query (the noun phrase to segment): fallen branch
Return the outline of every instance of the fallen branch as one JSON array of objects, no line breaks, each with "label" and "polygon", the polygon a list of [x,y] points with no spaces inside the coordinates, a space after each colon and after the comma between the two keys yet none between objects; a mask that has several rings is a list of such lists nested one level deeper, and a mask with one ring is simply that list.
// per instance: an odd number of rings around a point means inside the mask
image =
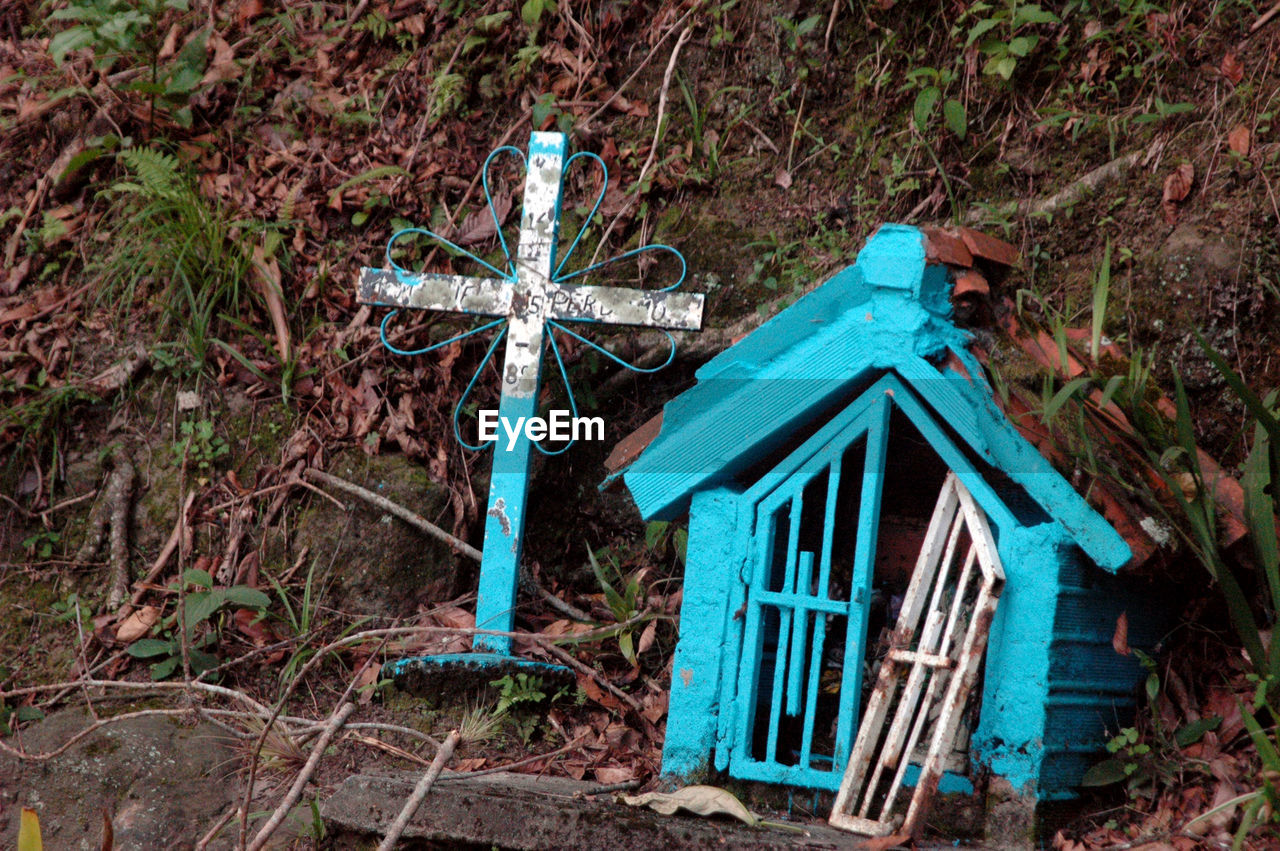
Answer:
[{"label": "fallen branch", "polygon": [[1250,34],[1257,31],[1271,20],[1278,14],[1280,14],[1280,2],[1277,2],[1267,11],[1261,15],[1250,27]]},{"label": "fallen branch", "polygon": [[543,649],[579,672],[591,678],[612,694],[626,703],[637,712],[642,712],[643,707],[634,697],[620,690],[601,674],[560,648],[553,645],[543,645]]},{"label": "fallen branch", "polygon": [[575,621],[589,622],[593,619],[588,614],[569,603],[558,598],[545,588],[529,570],[521,568],[521,583],[527,591],[531,591],[557,612]]},{"label": "fallen branch", "polygon": [[233,806],[221,817],[217,823],[204,834],[195,846],[194,851],[206,851],[208,846],[235,816],[237,812],[237,808]]},{"label": "fallen branch", "polygon": [[663,34],[632,72],[597,109],[581,122],[580,126],[587,127],[607,108],[614,102],[647,65],[650,60],[656,53],[658,48],[692,15],[700,9],[703,3],[699,2],[694,5]]},{"label": "fallen branch", "polygon": [[[284,706],[307,672],[325,657],[327,651],[321,650],[314,655],[294,676],[278,699],[275,708],[268,713],[270,717],[265,722],[253,748],[250,752],[249,772],[241,802],[238,847],[245,848],[247,841],[249,806],[252,798],[257,772],[259,756],[271,729],[283,711]],[[338,701],[340,708],[348,702],[349,697],[367,668],[377,656],[387,641],[383,638],[377,649],[367,657],[357,669]],[[260,831],[254,842],[265,838]],[[326,734],[331,736],[332,732]]]},{"label": "fallen branch", "polygon": [[30,686],[0,692],[0,701],[9,701],[11,698],[50,691],[71,690],[83,687],[96,688],[112,688],[124,690],[143,690],[182,691],[192,688],[212,694],[241,702],[263,715],[271,715],[270,709],[242,692],[222,686],[202,682],[195,680],[188,682],[137,682],[114,680],[81,679],[72,681]]},{"label": "fallen branch", "polygon": [[[444,766],[452,756],[461,736],[459,730],[454,729],[444,741],[431,764],[418,783],[396,819],[378,847],[378,851],[391,851],[431,788]],[[256,847],[249,850],[256,851]]]},{"label": "fallen branch", "polygon": [[588,267],[595,265],[600,253],[604,248],[610,235],[620,220],[634,205],[639,196],[645,179],[656,158],[661,138],[668,92],[680,51],[693,33],[693,25],[687,25],[673,47],[664,75],[659,94],[656,125],[649,152],[636,180],[636,192],[629,195],[627,201],[614,217],[602,235],[590,261]]},{"label": "fallen branch", "polygon": [[477,561],[482,561],[482,555],[480,551],[417,514],[377,494],[343,479],[313,468],[307,468],[304,473],[307,478],[311,478],[360,498],[380,509],[393,515],[429,535],[449,545],[455,550]]},{"label": "fallen branch", "polygon": [[[1062,208],[1074,205],[1087,195],[1096,191],[1102,184],[1116,179],[1140,160],[1143,152],[1134,152],[1117,158],[1089,172],[1046,199],[1026,201],[1019,204],[1018,208],[1020,215],[1027,216],[1053,214]],[[981,220],[983,211],[975,208],[966,213],[966,222],[971,225]]]},{"label": "fallen branch", "polygon": [[[22,242],[22,238],[29,220],[40,203],[43,199],[51,181],[49,176],[45,175],[39,179],[25,210],[6,246],[4,267],[9,270],[14,267],[16,256]],[[51,98],[41,106],[50,106],[57,101]]]},{"label": "fallen branch", "polygon": [[308,759],[290,789],[271,816],[248,846],[248,851],[259,851],[283,821],[301,796],[303,790],[314,773],[330,742],[347,718],[356,708],[355,703],[344,699],[338,708],[331,716],[315,745]]}]

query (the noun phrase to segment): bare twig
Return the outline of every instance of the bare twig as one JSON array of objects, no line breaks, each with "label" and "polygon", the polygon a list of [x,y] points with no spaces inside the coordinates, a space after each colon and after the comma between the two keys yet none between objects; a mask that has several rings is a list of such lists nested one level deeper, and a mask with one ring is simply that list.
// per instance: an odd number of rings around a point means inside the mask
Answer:
[{"label": "bare twig", "polygon": [[314,773],[330,742],[347,718],[356,708],[355,703],[344,700],[331,716],[320,736],[313,747],[311,754],[286,795],[249,845],[247,851],[259,851],[283,821],[301,796],[302,792]]},{"label": "bare twig", "polygon": [[201,838],[196,845],[194,851],[206,851],[208,846],[235,816],[237,812],[237,808],[233,805],[227,811],[212,828],[209,829]]},{"label": "bare twig", "polygon": [[461,737],[460,730],[454,729],[444,741],[431,764],[418,783],[396,819],[378,847],[378,851],[391,851],[412,817],[425,798],[444,766],[452,756]]},{"label": "bare twig", "polygon": [[[404,167],[405,171],[411,173],[422,144],[428,124],[434,113],[433,106],[437,91],[442,81],[450,72],[468,43],[467,39],[461,38],[449,59],[443,68],[433,75],[433,81],[427,95],[427,104],[415,132],[415,140]],[[492,3],[488,3],[480,11],[480,15],[488,14]]]},{"label": "bare twig", "polygon": [[830,42],[840,6],[840,0],[834,0],[827,25],[824,38],[824,53],[830,54]]},{"label": "bare twig", "polygon": [[589,666],[579,661],[571,654],[553,645],[542,645],[548,653],[564,662],[575,670],[591,678],[616,697],[626,703],[637,712],[641,712],[643,707],[634,697],[620,690],[601,674]]},{"label": "bare twig", "polygon": [[1250,34],[1254,33],[1270,21],[1278,14],[1280,14],[1280,2],[1277,2],[1257,19],[1250,27]]},{"label": "bare twig", "polygon": [[359,0],[358,4],[348,17],[342,28],[337,35],[333,42],[340,45],[344,43],[349,32],[352,27],[361,17],[368,4],[369,0]]},{"label": "bare twig", "polygon": [[73,690],[80,687],[101,688],[109,688],[130,690],[184,691],[191,688],[218,696],[238,701],[264,715],[271,715],[270,709],[242,692],[222,686],[195,681],[189,683],[179,682],[137,682],[113,680],[81,679],[68,682],[63,682],[30,686],[0,692],[0,700],[6,701],[15,697],[41,693]]},{"label": "bare twig", "polygon": [[[325,657],[327,651],[322,649],[313,656],[294,676],[281,695],[263,727],[251,752],[249,771],[241,803],[238,847],[245,847],[247,843],[249,807],[253,792],[257,771],[259,755],[272,727],[282,713],[285,704],[305,675]],[[366,658],[356,671],[338,701],[340,705],[346,703],[351,693],[369,665],[379,654],[387,639],[384,637],[375,651]],[[255,841],[262,836],[261,831]]]},{"label": "bare twig", "polygon": [[540,598],[557,612],[573,620],[584,622],[588,622],[592,620],[590,615],[569,603],[558,598],[535,580],[531,580],[533,589]]},{"label": "bare twig", "polygon": [[448,544],[455,550],[477,561],[483,559],[480,551],[449,533],[417,514],[381,496],[341,478],[313,468],[307,468],[304,473],[306,477],[315,479],[325,484],[356,496],[406,522],[429,535]]},{"label": "bare twig", "polygon": [[16,258],[27,224],[38,205],[42,200],[51,181],[48,175],[41,177],[38,181],[31,198],[6,247],[5,256],[5,268],[10,269],[14,266]]},{"label": "bare twig", "polygon": [[636,192],[629,195],[625,204],[614,217],[604,232],[588,265],[591,266],[595,264],[611,233],[621,219],[636,203],[645,179],[656,158],[661,138],[668,91],[675,69],[680,50],[692,35],[694,25],[688,25],[681,33],[672,49],[659,94],[655,131],[651,142],[649,154],[636,179]]},{"label": "bare twig", "polygon": [[681,16],[659,39],[631,73],[597,109],[582,122],[582,126],[588,126],[606,109],[614,102],[647,65],[651,58],[656,54],[659,47],[692,15],[700,9],[703,4],[699,2],[694,5]]}]

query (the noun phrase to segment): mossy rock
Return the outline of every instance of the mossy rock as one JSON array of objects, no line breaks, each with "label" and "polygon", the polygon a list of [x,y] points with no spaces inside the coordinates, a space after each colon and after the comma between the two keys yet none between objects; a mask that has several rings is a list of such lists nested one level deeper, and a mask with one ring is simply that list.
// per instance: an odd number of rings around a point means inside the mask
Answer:
[{"label": "mossy rock", "polygon": [[[13,848],[16,840],[19,805],[37,809],[46,848],[87,849],[100,847],[103,808],[111,813],[116,848],[155,848],[184,847],[235,798],[235,755],[223,730],[205,722],[190,723],[166,717],[149,716],[127,719],[93,734],[55,758],[41,762],[22,762],[0,755],[0,847]],[[52,751],[92,722],[82,709],[66,709],[24,729],[21,743],[30,752]]]},{"label": "mossy rock", "polygon": [[[447,545],[357,498],[338,493],[348,507],[344,511],[328,500],[318,499],[301,515],[292,538],[295,551],[307,546],[322,571],[332,563],[328,605],[353,615],[401,616],[413,613],[421,601],[449,599],[457,592],[459,559]],[[399,455],[368,456],[354,451],[339,455],[328,471],[402,506],[437,524],[445,525],[452,516],[447,491],[432,481],[421,467]]]}]

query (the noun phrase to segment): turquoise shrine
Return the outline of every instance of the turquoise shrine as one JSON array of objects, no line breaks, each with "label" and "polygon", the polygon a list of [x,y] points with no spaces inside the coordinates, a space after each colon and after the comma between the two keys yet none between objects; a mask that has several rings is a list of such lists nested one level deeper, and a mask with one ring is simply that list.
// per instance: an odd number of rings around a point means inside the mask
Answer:
[{"label": "turquoise shrine", "polygon": [[[1133,656],[1121,656],[1111,647],[1118,616],[1126,612],[1133,646],[1152,645],[1161,619],[1156,601],[1121,571],[1132,556],[1124,539],[1015,429],[998,407],[982,368],[968,349],[970,334],[952,322],[950,271],[926,261],[926,235],[913,227],[886,225],[873,235],[852,264],[699,369],[695,386],[666,404],[660,433],[622,475],[645,520],[689,519],[689,535],[679,640],[673,667],[663,773],[689,782],[723,770],[733,777],[822,790],[839,789],[860,725],[940,493],[957,480],[983,515],[1004,573],[1003,591],[989,625],[986,648],[939,780],[942,793],[973,792],[991,777],[1006,780],[1013,795],[1030,802],[1072,797],[1110,732],[1132,715],[1136,687],[1145,674]],[[940,605],[951,605],[952,591],[939,589]],[[921,753],[908,749],[909,761],[920,765]],[[951,609],[969,617],[960,600]]]}]

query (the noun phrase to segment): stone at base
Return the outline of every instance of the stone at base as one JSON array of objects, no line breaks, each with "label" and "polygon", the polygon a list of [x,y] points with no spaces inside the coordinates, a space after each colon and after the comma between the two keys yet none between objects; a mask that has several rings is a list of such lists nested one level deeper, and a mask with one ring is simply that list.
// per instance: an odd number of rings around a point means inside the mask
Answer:
[{"label": "stone at base", "polygon": [[[852,847],[856,838],[822,825],[805,825],[808,836],[767,828],[754,828],[732,820],[702,818],[680,813],[667,817],[647,809],[614,803],[611,795],[589,797],[583,794],[596,785],[567,779],[515,774],[495,774],[472,778],[441,776],[410,822],[404,838],[459,845],[464,844],[509,849],[580,848],[625,848],[629,851],[670,851],[675,848],[763,849]],[[387,775],[358,775],[348,778],[323,806],[322,814],[330,835],[346,833],[351,837],[380,836],[391,826],[419,777],[418,773]]]},{"label": "stone at base", "polygon": [[[225,732],[207,723],[187,724],[173,718],[152,716],[129,719],[103,728],[52,760],[34,763],[0,757],[0,848],[15,848],[19,806],[36,808],[46,849],[99,849],[103,830],[102,808],[111,812],[116,849],[162,849],[192,844],[234,799],[236,759]],[[68,708],[22,731],[21,743],[30,753],[54,750],[90,723],[84,710]]]},{"label": "stone at base", "polygon": [[994,847],[1015,851],[1035,848],[1036,820],[1036,803],[1033,797],[1018,793],[1007,780],[1001,777],[992,777],[988,785],[985,827],[985,836],[987,843]]}]

